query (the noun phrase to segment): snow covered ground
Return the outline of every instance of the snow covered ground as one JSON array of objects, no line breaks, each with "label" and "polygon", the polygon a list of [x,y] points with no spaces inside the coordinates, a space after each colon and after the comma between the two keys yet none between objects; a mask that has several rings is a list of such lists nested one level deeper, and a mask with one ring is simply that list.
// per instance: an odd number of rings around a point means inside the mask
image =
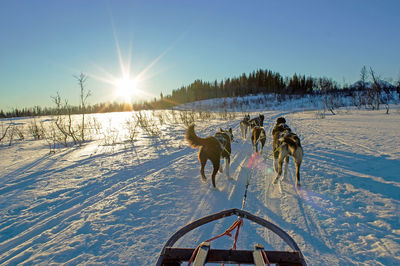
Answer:
[{"label": "snow covered ground", "polygon": [[[393,108],[388,116],[383,111],[342,110],[334,115],[327,115],[323,120],[317,111],[263,111],[265,118],[264,125],[269,136],[276,118],[284,114],[288,124],[301,138],[305,156],[301,167],[302,187],[300,191],[294,188],[294,168],[291,160],[288,178],[277,185],[270,184],[273,178],[270,137],[261,156],[253,155],[250,140],[241,140],[238,126],[240,117],[231,120],[217,119],[196,122],[195,132],[201,136],[213,135],[218,128],[233,128],[235,140],[232,147],[231,180],[223,174],[217,174],[217,189],[213,189],[209,179],[205,183],[201,181],[196,151],[185,145],[183,125],[167,124],[162,126],[162,137],[152,138],[143,135],[133,144],[118,140],[115,145],[108,145],[100,139],[66,149],[61,149],[50,155],[46,142],[29,140],[15,142],[11,146],[0,142],[0,265],[46,265],[51,264],[154,265],[164,243],[176,230],[193,220],[225,209],[241,207],[247,177],[250,181],[246,210],[278,225],[293,237],[303,252],[309,265],[347,265],[358,264],[381,265],[400,265],[400,110]],[[252,249],[255,243],[261,243],[268,249],[290,249],[273,234],[246,220],[239,236],[238,249]],[[235,219],[231,217],[206,226],[187,235],[177,246],[193,248],[202,241],[224,232]],[[127,113],[96,115],[117,130]],[[212,248],[231,248],[232,239],[226,238],[212,242]],[[212,166],[208,163],[206,174],[210,176]],[[17,123],[29,123],[26,119]]]}]

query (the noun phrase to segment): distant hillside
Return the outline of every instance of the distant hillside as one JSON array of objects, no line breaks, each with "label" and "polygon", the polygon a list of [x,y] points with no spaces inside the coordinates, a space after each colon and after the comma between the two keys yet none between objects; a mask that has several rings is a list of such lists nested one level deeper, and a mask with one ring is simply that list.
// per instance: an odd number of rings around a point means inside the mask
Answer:
[{"label": "distant hillside", "polygon": [[[375,109],[375,98],[371,96],[368,89],[373,84],[369,84],[364,90],[358,90],[357,85],[351,86],[351,89],[346,89],[334,91],[329,91],[325,93],[321,91],[312,94],[298,95],[262,94],[239,97],[233,97],[217,98],[197,101],[176,106],[173,108],[179,110],[191,110],[214,111],[240,111],[245,112],[248,110],[308,110],[332,110],[342,107],[370,109]],[[380,105],[384,105],[393,104],[398,104],[400,101],[400,94],[393,85],[384,83],[391,85],[389,90],[382,91],[380,95]]]}]

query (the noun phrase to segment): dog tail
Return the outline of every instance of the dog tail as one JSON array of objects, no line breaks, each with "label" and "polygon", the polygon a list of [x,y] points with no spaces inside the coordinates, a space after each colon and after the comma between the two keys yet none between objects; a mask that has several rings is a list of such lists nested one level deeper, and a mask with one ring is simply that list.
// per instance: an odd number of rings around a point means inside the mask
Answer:
[{"label": "dog tail", "polygon": [[205,138],[198,137],[195,132],[194,129],[194,123],[187,128],[185,135],[185,138],[189,145],[193,148],[197,148],[201,146],[203,146],[207,143]]}]

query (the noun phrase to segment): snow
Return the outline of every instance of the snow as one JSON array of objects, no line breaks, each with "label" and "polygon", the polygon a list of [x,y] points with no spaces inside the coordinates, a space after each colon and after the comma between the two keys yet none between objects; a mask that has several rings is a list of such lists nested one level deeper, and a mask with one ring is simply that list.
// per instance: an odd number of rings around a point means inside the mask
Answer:
[{"label": "snow", "polygon": [[[250,182],[245,210],[274,223],[291,235],[300,247],[309,265],[365,264],[380,265],[400,265],[400,183],[399,178],[400,162],[400,110],[392,107],[391,112],[342,109],[335,115],[320,116],[318,111],[309,111],[292,108],[285,111],[257,109],[257,113],[251,113],[252,117],[261,112],[265,115],[264,126],[269,137],[276,118],[284,114],[290,128],[300,136],[304,152],[304,159],[301,168],[301,190],[295,188],[294,164],[290,161],[288,178],[274,186],[271,154],[272,140],[268,138],[262,155],[253,155],[250,140],[240,138],[239,121],[244,113],[237,113],[235,118],[226,119],[219,117],[196,121],[196,133],[201,136],[213,135],[217,129],[233,127],[235,141],[232,146],[231,179],[218,172],[216,181],[217,189],[213,189],[209,178],[205,184],[200,177],[197,150],[189,148],[184,140],[185,125],[170,122],[160,125],[162,136],[153,138],[141,133],[134,143],[126,142],[125,121],[131,117],[131,113],[97,114],[95,119],[103,124],[104,131],[114,135],[111,143],[104,140],[104,133],[80,147],[58,148],[56,154],[50,154],[46,142],[29,140],[14,142],[11,146],[0,142],[0,265],[92,264],[113,265],[154,265],[166,240],[181,227],[194,220],[225,209],[241,207],[247,178]],[[252,249],[254,244],[261,243],[266,249],[290,250],[278,237],[246,219],[239,236],[238,249]],[[178,242],[176,246],[193,248],[202,241],[224,232],[236,218],[230,217],[195,230]],[[230,248],[233,240],[229,237],[213,242],[211,248]],[[205,175],[210,176],[212,166],[208,162]],[[19,124],[29,123],[29,119],[18,119]]]}]

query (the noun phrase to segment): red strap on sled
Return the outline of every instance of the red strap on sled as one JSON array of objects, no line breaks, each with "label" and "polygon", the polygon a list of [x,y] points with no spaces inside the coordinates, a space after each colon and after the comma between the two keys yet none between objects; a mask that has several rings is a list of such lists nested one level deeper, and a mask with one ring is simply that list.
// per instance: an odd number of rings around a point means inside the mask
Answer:
[{"label": "red strap on sled", "polygon": [[[219,238],[225,235],[232,236],[231,232],[236,228],[237,228],[234,239],[234,244],[233,242],[232,250],[236,250],[236,246],[239,232],[241,225],[242,227],[243,221],[241,218],[238,218],[225,232],[217,236],[212,238],[205,241],[203,242],[210,242]],[[188,266],[190,266],[197,254],[200,247],[200,245],[198,245],[194,251],[188,263]]]},{"label": "red strap on sled", "polygon": [[270,263],[267,257],[265,250],[262,250],[262,254],[264,259],[264,261],[266,264],[266,265],[270,266]]}]

